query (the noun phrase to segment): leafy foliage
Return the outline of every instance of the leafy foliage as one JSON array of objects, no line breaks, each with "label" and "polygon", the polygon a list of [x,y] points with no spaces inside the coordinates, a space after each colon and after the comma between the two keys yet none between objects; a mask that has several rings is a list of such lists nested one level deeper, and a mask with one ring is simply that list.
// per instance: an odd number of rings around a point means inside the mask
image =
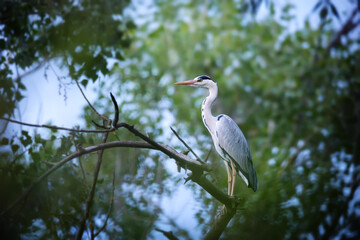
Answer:
[{"label": "leafy foliage", "polygon": [[134,27],[131,21],[127,21],[122,17],[122,11],[129,1],[104,1],[100,2],[89,0],[79,2],[71,0],[59,1],[15,1],[5,0],[0,3],[1,12],[0,17],[0,48],[2,52],[0,61],[1,65],[0,73],[1,77],[0,91],[1,95],[0,102],[2,107],[0,112],[1,116],[5,114],[10,115],[18,102],[23,98],[21,92],[26,87],[20,82],[23,75],[19,75],[19,71],[32,68],[29,72],[36,70],[50,60],[55,58],[60,60],[61,64],[72,79],[79,79],[82,75],[95,81],[101,76],[107,75],[109,71],[107,64],[108,59],[123,60],[122,49],[129,46],[130,41],[127,32]]},{"label": "leafy foliage", "polygon": [[[337,29],[332,20],[340,16],[332,1],[319,1],[312,11],[319,11],[321,22],[318,27],[313,27],[306,21],[302,29],[288,29],[295,20],[294,5],[288,4],[275,12],[275,3],[269,0],[270,14],[259,20],[244,13],[247,5],[242,1],[208,1],[204,3],[180,1],[156,1],[149,3],[147,14],[135,11],[132,16],[137,27],[121,13],[128,2],[118,1],[84,1],[80,3],[66,1],[23,3],[5,0],[1,6],[1,46],[8,54],[2,56],[1,80],[1,116],[12,114],[25,89],[20,78],[14,78],[11,63],[22,69],[36,69],[36,65],[55,57],[72,79],[80,80],[85,88],[89,80],[97,80],[99,76],[110,74],[115,78],[100,82],[95,108],[106,116],[114,114],[107,92],[113,92],[119,101],[120,121],[129,122],[155,139],[175,146],[179,144],[169,132],[168,125],[175,125],[182,137],[205,159],[213,143],[200,119],[200,105],[204,95],[201,89],[175,88],[172,83],[204,74],[211,76],[218,83],[220,100],[214,105],[213,113],[225,113],[233,118],[244,132],[249,142],[260,184],[258,192],[253,193],[238,179],[235,192],[243,199],[241,208],[224,234],[223,238],[270,239],[327,238],[336,236],[347,238],[359,235],[359,198],[355,193],[358,188],[360,125],[359,38],[348,38],[345,45],[327,48]],[[103,234],[110,238],[143,239],[154,235],[154,229],[160,226],[165,215],[160,203],[161,198],[176,192],[180,183],[178,175],[172,176],[163,157],[152,151],[128,149],[105,150],[87,230],[100,230],[107,216],[112,188],[112,172],[116,175],[114,198],[114,206]],[[76,235],[96,163],[96,156],[89,155],[71,162],[49,176],[28,198],[1,221],[2,231],[17,237],[19,233],[25,238],[70,238]],[[36,132],[23,131],[19,136],[0,136],[1,150],[0,191],[9,193],[0,199],[0,206],[8,206],[39,176],[54,164],[80,147],[91,146],[101,141],[101,135],[49,132],[46,137]],[[195,214],[200,227],[205,233],[221,206],[202,190],[192,184],[187,184],[200,206]],[[226,191],[226,174],[218,155],[212,150],[208,161],[214,166],[209,178]],[[86,106],[83,115],[86,126],[93,129],[91,121],[99,118]],[[172,231],[185,238],[192,237],[169,220]],[[262,1],[245,1],[255,13]],[[118,132],[118,138],[130,140],[135,137],[125,132]],[[11,13],[20,8],[24,14],[16,17]],[[110,67],[108,61],[114,58],[118,61]],[[116,136],[110,136],[109,141],[117,140]]]}]

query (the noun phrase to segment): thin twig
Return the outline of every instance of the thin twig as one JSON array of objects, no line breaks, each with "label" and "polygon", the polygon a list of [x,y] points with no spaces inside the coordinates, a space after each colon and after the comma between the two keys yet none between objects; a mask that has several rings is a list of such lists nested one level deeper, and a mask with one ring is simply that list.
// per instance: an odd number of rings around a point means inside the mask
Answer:
[{"label": "thin twig", "polygon": [[118,122],[119,118],[119,112],[118,105],[116,101],[114,96],[113,96],[111,92],[110,93],[111,99],[113,103],[114,107],[115,114],[114,115],[113,123],[112,123],[114,127],[115,127]]},{"label": "thin twig", "polygon": [[21,75],[20,75],[16,78],[20,78],[21,79],[35,72],[40,69],[40,68],[44,66],[45,63],[49,61],[52,57],[46,57],[48,58],[44,58],[44,60],[43,60],[35,67],[26,72]]},{"label": "thin twig", "polygon": [[113,204],[114,200],[115,183],[115,171],[113,171],[112,189],[112,193],[110,199],[110,203],[109,208],[107,214],[107,216],[102,227],[101,227],[97,233],[96,232],[92,238],[93,239],[99,235],[105,228],[107,224],[108,220],[109,219]]},{"label": "thin twig", "polygon": [[101,118],[106,121],[108,121],[108,119],[99,113],[97,111],[92,105],[89,100],[88,100],[81,87],[77,79],[75,79],[75,81],[84,98],[87,102],[91,109]]},{"label": "thin twig", "polygon": [[[102,149],[98,151],[98,159],[96,167],[94,171],[94,175],[93,182],[92,186],[87,198],[86,203],[84,214],[82,220],[81,219],[79,230],[76,239],[80,240],[82,237],[83,233],[85,229],[86,223],[89,217],[90,210],[92,205],[96,186],[103,158],[103,155],[104,149]],[[102,143],[105,143],[108,137],[109,133],[105,133],[102,140]]]},{"label": "thin twig", "polygon": [[165,231],[158,228],[155,228],[156,231],[160,232],[166,237],[168,238],[166,239],[173,240],[178,240],[178,238],[174,235],[172,231]]},{"label": "thin twig", "polygon": [[205,162],[207,162],[208,158],[209,158],[213,148],[211,147],[205,159]]},{"label": "thin twig", "polygon": [[170,128],[172,131],[181,142],[187,147],[189,151],[193,153],[193,154],[197,159],[198,160],[202,162],[201,160],[191,148],[178,134],[176,131],[177,130],[174,130],[170,125]]},{"label": "thin twig", "polygon": [[63,130],[73,132],[92,133],[104,133],[114,131],[114,128],[106,129],[102,130],[98,130],[76,129],[61,127],[56,126],[52,125],[48,125],[40,124],[42,125],[36,124],[25,123],[23,122],[7,118],[0,117],[0,119],[8,121],[14,123],[26,126],[34,127],[45,128],[56,130]]},{"label": "thin twig", "polygon": [[[211,169],[209,165],[205,164],[200,161],[191,159],[191,158],[184,155],[183,154],[179,155],[179,153],[172,148],[157,142],[140,132],[131,125],[128,124],[124,122],[121,122],[116,125],[117,130],[118,129],[124,127],[135,135],[141,138],[145,141],[152,145],[156,149],[160,150],[171,158],[175,159],[183,168],[188,168],[193,171],[211,171]],[[185,162],[184,158],[186,158]]]},{"label": "thin twig", "polygon": [[[81,171],[83,178],[84,184],[86,188],[87,191],[88,189],[87,179],[86,175],[82,162],[81,156],[79,156],[79,159],[78,159]],[[78,150],[80,149],[78,148],[77,148]]]}]

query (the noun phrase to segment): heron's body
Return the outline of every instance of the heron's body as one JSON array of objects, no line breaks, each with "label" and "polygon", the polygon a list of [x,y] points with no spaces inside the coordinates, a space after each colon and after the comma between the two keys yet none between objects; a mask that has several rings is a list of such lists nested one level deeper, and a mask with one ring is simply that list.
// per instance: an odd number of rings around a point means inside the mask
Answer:
[{"label": "heron's body", "polygon": [[206,88],[209,90],[209,95],[204,100],[202,104],[201,113],[204,124],[210,133],[216,150],[224,161],[226,162],[226,166],[228,171],[229,183],[230,185],[229,167],[233,168],[233,184],[231,194],[232,195],[235,179],[235,171],[245,181],[246,185],[256,191],[258,186],[257,178],[255,170],[253,166],[251,154],[246,139],[237,124],[228,116],[224,114],[221,114],[215,117],[211,113],[211,108],[217,97],[217,84],[211,80],[208,76],[201,76],[192,80],[184,82],[176,83],[180,85],[187,85]]}]

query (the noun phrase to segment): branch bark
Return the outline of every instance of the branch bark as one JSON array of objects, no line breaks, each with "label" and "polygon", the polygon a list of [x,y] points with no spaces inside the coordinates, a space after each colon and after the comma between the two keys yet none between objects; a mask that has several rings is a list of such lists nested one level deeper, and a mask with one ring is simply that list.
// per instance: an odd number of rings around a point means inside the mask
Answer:
[{"label": "branch bark", "polygon": [[216,218],[211,227],[209,231],[204,238],[204,240],[208,240],[219,239],[221,235],[225,229],[227,225],[232,218],[235,214],[236,213],[237,203],[234,207],[230,207],[224,206],[217,217]]},{"label": "branch bark", "polygon": [[346,22],[342,27],[335,35],[332,40],[328,45],[326,49],[328,53],[333,47],[334,47],[340,43],[341,39],[342,36],[346,35],[354,29],[360,24],[360,20],[356,21],[358,22],[353,22],[358,11],[359,11],[358,8],[355,8],[352,12],[350,16]]}]

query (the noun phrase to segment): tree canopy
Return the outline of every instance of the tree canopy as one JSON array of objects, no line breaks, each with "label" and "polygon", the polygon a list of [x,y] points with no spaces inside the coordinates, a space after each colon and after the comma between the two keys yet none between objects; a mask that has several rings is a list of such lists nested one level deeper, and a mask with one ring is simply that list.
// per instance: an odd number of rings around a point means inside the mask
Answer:
[{"label": "tree canopy", "polygon": [[[69,0],[65,1],[4,1],[0,3],[0,43],[1,53],[0,110],[1,123],[0,150],[0,227],[2,234],[14,238],[92,238],[149,239],[163,236],[172,239],[189,239],[200,236],[191,232],[199,228],[204,236],[212,229],[225,201],[236,201],[236,208],[221,236],[225,239],[322,239],[336,238],[347,239],[359,237],[360,109],[360,61],[358,25],[359,5],[355,4],[343,15],[337,8],[336,2],[319,0],[310,14],[319,16],[319,24],[312,24],[307,18],[300,27],[293,27],[297,21],[295,6],[289,3],[282,6],[274,1],[207,1],[203,2],[154,0],[149,2]],[[28,73],[57,65],[72,82],[74,88],[87,89],[89,81],[100,82],[96,91],[97,99],[84,108],[81,127],[75,124],[65,131],[55,126],[33,125],[34,130],[20,130],[14,136],[6,129],[23,124],[14,113],[26,90],[23,79]],[[208,186],[215,186],[226,194],[226,171],[220,158],[213,148],[211,139],[201,120],[200,107],[205,90],[178,88],[172,84],[204,74],[211,76],[219,86],[219,99],[213,108],[213,113],[226,113],[239,125],[248,140],[259,182],[259,189],[255,194],[238,178],[235,190],[236,199],[228,199]],[[187,176],[185,187],[190,190],[197,205],[185,207],[192,209],[197,226],[189,229],[165,213],[164,199],[171,199],[182,187]],[[174,127],[179,135],[200,156],[201,162],[189,153],[189,159],[183,154],[187,149],[171,131],[170,126]],[[266,14],[260,18],[257,14],[260,4],[266,4]],[[40,133],[39,128],[51,128]],[[108,92],[114,95],[113,103]]]}]

